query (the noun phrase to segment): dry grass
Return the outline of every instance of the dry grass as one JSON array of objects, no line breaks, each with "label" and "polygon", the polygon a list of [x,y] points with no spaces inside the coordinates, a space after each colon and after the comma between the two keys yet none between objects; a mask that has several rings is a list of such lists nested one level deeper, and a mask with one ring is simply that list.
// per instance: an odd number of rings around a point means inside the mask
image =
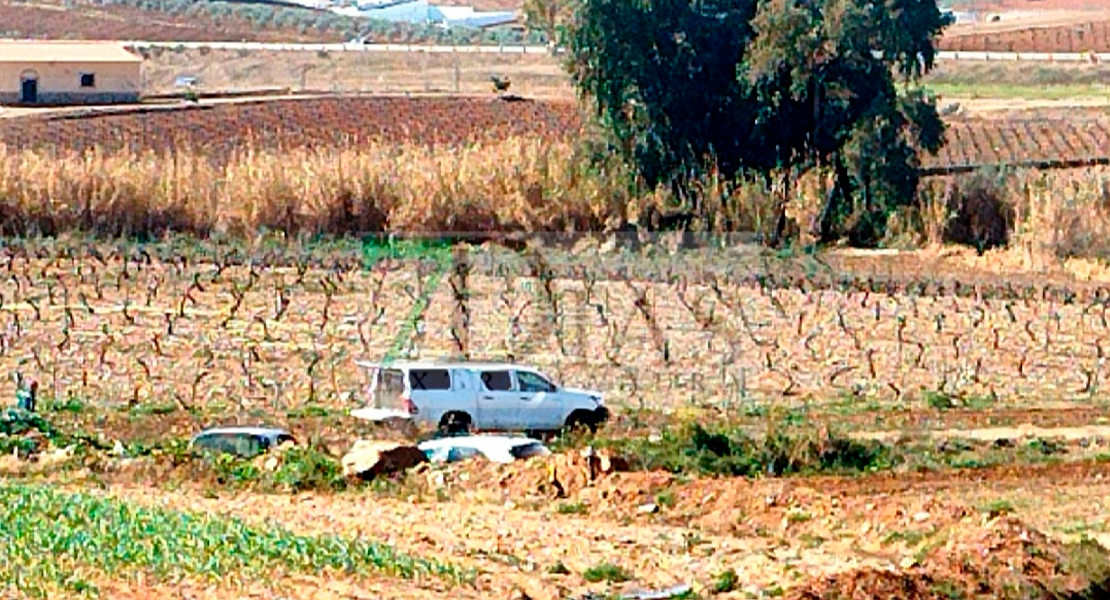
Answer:
[{"label": "dry grass", "polygon": [[[457,55],[371,52],[285,52],[238,50],[183,49],[150,51],[144,74],[147,91],[152,94],[173,92],[173,79],[182,74],[196,75],[209,90],[276,88],[327,90],[350,92],[424,92],[435,91],[469,94],[491,92],[489,77],[494,74],[512,79],[512,92],[532,97],[568,98],[573,96],[573,90],[557,59],[547,55],[461,53]],[[1105,70],[1096,65],[1060,63],[983,63],[964,61],[942,61],[926,80],[927,84],[941,85],[948,93],[955,89],[969,91],[960,95],[969,96],[977,85],[983,90],[977,97],[991,97],[993,92],[1008,92],[1013,89],[1050,88],[1062,86],[1094,92],[1108,81]],[[1006,93],[1004,97],[1011,99],[1015,94]]]}]

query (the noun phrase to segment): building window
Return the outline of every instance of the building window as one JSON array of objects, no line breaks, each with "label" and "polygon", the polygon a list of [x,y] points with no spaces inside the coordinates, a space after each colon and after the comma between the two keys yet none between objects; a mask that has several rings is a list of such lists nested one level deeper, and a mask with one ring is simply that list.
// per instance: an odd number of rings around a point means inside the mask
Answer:
[{"label": "building window", "polygon": [[91,73],[80,73],[80,86],[83,88],[90,88],[95,87],[95,75]]}]

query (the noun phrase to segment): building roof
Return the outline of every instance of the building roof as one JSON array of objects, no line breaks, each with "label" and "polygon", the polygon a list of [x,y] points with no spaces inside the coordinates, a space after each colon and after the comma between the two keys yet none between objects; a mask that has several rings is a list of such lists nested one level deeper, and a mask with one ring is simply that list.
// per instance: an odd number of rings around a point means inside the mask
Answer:
[{"label": "building roof", "polygon": [[56,62],[79,63],[142,63],[142,57],[129,51],[121,44],[113,42],[71,41],[5,40],[0,40],[0,63],[39,63]]}]

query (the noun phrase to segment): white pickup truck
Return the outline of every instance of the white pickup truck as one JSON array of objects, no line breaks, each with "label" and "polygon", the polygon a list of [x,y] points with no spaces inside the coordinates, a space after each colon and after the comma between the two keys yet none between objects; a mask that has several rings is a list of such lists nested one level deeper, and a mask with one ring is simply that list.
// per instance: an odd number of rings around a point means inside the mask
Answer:
[{"label": "white pickup truck", "polygon": [[422,361],[396,361],[384,366],[379,363],[356,361],[357,365],[367,370],[368,405],[351,411],[353,417],[374,421],[384,421],[397,418],[410,419],[417,424],[435,425],[444,433],[454,434],[476,430],[509,431],[556,431],[581,427],[594,431],[610,417],[601,392],[558,386],[536,369],[514,364],[496,363]]}]

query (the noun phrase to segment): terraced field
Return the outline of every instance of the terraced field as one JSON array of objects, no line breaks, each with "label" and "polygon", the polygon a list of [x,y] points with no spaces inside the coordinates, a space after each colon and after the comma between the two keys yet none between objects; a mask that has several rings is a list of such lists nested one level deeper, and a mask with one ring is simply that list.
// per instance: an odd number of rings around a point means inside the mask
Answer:
[{"label": "terraced field", "polygon": [[267,100],[218,104],[188,108],[174,107],[116,114],[94,113],[37,117],[23,117],[6,120],[0,135],[0,142],[16,149],[55,149],[83,151],[94,147],[107,152],[125,149],[138,151],[188,148],[201,153],[215,153],[243,148],[247,144],[285,148],[340,145],[352,147],[373,141],[433,145],[452,145],[517,136],[563,139],[575,136],[581,125],[578,109],[572,102],[504,101],[495,98],[370,96]]},{"label": "terraced field", "polygon": [[944,36],[938,43],[939,49],[949,51],[1027,52],[1046,53],[1083,53],[1088,52],[1103,53],[1110,52],[1110,21],[1106,20],[1104,15],[1097,15],[1098,20],[1061,25],[1043,27],[1039,26],[999,31],[963,33]]},{"label": "terraced field", "polygon": [[[477,97],[375,97],[306,98],[218,104],[191,108],[151,109],[140,113],[67,115],[9,118],[0,132],[0,142],[13,149],[118,150],[146,151],[185,147],[203,153],[219,153],[244,147],[248,142],[258,146],[300,147],[349,146],[371,141],[400,142],[431,145],[454,145],[519,136],[557,140],[573,138],[583,124],[578,107],[570,102],[528,100],[513,102]],[[936,157],[923,157],[926,168],[1036,161],[1080,161],[1110,157],[1110,120],[1021,119],[987,120],[956,118],[949,122],[948,143]]]}]

